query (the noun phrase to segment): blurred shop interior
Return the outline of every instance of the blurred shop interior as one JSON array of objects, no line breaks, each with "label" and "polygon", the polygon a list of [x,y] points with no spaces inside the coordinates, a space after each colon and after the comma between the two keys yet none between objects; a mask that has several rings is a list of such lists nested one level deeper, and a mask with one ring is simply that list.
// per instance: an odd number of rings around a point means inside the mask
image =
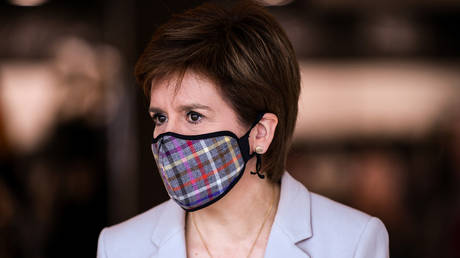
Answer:
[{"label": "blurred shop interior", "polygon": [[[296,50],[302,73],[302,90],[299,115],[293,146],[287,165],[288,170],[311,190],[381,218],[389,230],[391,258],[460,257],[460,77],[460,0],[265,0],[265,5],[284,27]],[[133,66],[155,29],[172,15],[203,3],[196,0],[157,1],[137,0],[11,0],[0,3],[0,258],[81,257],[95,257],[98,234],[103,227],[120,222],[169,199],[156,172],[150,148],[152,124],[147,112],[147,99],[134,81]]]}]

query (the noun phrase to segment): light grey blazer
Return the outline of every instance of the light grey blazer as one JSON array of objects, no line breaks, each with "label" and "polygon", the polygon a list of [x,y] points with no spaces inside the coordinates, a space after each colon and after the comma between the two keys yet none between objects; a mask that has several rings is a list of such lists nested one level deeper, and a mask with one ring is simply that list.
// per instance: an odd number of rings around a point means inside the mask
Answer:
[{"label": "light grey blazer", "polygon": [[[270,234],[265,254],[266,258],[282,257],[297,258],[303,257],[320,258],[384,258],[389,257],[389,241],[388,234],[383,224],[379,219],[338,203],[314,193],[308,191],[305,187],[286,172],[282,178],[280,199],[276,216]],[[133,218],[114,226],[103,229],[99,237],[97,257],[101,258],[160,257],[186,257],[185,232],[185,212],[174,201],[169,200]]]}]

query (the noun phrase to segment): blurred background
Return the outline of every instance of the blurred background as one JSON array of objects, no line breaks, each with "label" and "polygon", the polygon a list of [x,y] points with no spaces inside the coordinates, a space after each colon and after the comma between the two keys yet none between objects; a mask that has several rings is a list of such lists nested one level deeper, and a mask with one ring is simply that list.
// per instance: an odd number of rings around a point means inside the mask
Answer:
[{"label": "blurred background", "polygon": [[[460,257],[460,33],[460,0],[302,0],[286,1],[266,0],[267,7],[283,26],[296,49],[303,77],[299,117],[293,147],[288,160],[288,170],[311,190],[381,218],[389,230],[391,257]],[[150,147],[152,124],[147,112],[147,100],[134,81],[133,66],[155,29],[173,14],[198,5],[205,1],[187,0],[168,1],[124,0],[11,0],[0,3],[0,257],[31,257],[95,257],[98,233],[102,228],[122,221],[168,199],[160,178],[156,173]]]}]

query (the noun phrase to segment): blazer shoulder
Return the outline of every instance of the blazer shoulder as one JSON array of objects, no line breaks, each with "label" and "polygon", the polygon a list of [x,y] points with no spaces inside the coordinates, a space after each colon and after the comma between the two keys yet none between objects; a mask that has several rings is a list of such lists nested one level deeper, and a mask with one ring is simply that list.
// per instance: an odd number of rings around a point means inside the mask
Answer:
[{"label": "blazer shoulder", "polygon": [[311,202],[312,216],[316,217],[319,221],[326,220],[332,222],[343,224],[343,222],[348,222],[345,225],[352,221],[358,224],[363,224],[367,222],[371,217],[371,216],[363,212],[340,203],[318,194],[310,192],[311,196]]},{"label": "blazer shoulder", "polygon": [[[311,193],[311,202],[312,224],[313,236],[312,243],[327,243],[329,250],[334,250],[343,257],[387,257],[388,251],[388,233],[383,223],[378,219],[358,210],[334,201],[319,194]],[[343,256],[346,252],[350,256]],[[364,253],[364,256],[360,256],[359,253]],[[333,249],[330,245],[335,245]]]},{"label": "blazer shoulder", "polygon": [[[118,224],[104,228],[99,235],[98,250],[98,257],[135,257],[137,251],[146,251],[146,247],[153,246],[151,240],[152,234],[157,224],[162,213],[168,209],[168,201],[165,202],[127,220]],[[115,256],[108,254],[116,254]]]}]

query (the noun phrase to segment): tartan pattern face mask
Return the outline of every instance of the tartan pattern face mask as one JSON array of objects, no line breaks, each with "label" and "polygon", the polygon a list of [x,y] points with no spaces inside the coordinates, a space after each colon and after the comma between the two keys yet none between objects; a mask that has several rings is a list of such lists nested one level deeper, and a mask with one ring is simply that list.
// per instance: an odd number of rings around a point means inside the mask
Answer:
[{"label": "tartan pattern face mask", "polygon": [[152,152],[160,174],[166,189],[170,197],[186,211],[194,211],[205,207],[217,201],[230,191],[233,186],[237,183],[243,174],[247,161],[255,155],[250,152],[248,137],[251,130],[258,122],[262,116],[253,124],[246,134],[240,138],[230,131],[222,131],[199,135],[182,135],[170,132],[161,134],[152,140]]}]

